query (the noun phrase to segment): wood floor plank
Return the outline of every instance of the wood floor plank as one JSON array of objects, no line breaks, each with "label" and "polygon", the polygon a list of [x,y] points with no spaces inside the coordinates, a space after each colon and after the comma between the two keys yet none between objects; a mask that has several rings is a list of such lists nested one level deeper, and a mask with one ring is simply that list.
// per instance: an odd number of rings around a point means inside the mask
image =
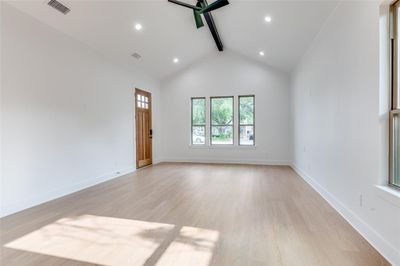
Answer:
[{"label": "wood floor plank", "polygon": [[[317,266],[334,265],[349,266],[390,265],[387,261],[364,239],[325,201],[289,167],[282,166],[197,164],[181,163],[162,163],[49,202],[7,217],[0,219],[1,247],[1,265],[93,265],[97,264],[112,265],[162,266],[249,266],[274,265]],[[31,243],[32,239],[41,239],[39,243]],[[125,231],[122,226],[129,226]]]}]

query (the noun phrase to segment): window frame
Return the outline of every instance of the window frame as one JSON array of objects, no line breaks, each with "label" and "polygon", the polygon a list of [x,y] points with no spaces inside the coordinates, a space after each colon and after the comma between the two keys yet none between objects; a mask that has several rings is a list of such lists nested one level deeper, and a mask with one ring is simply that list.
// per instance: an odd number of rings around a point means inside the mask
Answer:
[{"label": "window frame", "polygon": [[[209,98],[210,109],[209,107],[210,112],[209,114],[210,120],[209,125],[210,123],[209,136],[209,140],[210,146],[234,146],[235,144],[235,128],[234,130],[235,124],[235,112],[234,108],[235,104],[235,97],[233,96],[213,96]],[[213,99],[222,99],[224,98],[231,98],[232,100],[232,124],[230,125],[213,125],[212,112],[212,105]],[[212,130],[213,126],[231,126],[232,128],[232,144],[213,144],[212,137]]]},{"label": "window frame", "polygon": [[395,131],[394,122],[395,116],[400,116],[400,89],[398,85],[399,79],[398,73],[399,69],[399,54],[398,47],[399,43],[398,28],[398,17],[399,15],[398,10],[400,7],[400,1],[395,1],[390,7],[390,88],[390,95],[391,99],[390,101],[389,124],[389,179],[388,181],[390,186],[400,189],[400,184],[395,184],[395,176],[399,170],[395,169],[395,160],[400,159],[395,156],[400,152],[396,150],[395,144],[397,144],[395,141]]},{"label": "window frame", "polygon": [[400,118],[400,110],[391,110],[389,117],[390,117],[390,134],[389,132],[390,138],[390,156],[389,185],[400,189],[400,184],[396,184],[394,178],[395,180],[395,175],[400,169],[395,169],[395,160],[397,160],[400,158],[397,158],[395,145],[397,144],[395,140],[395,135],[394,130],[395,130],[394,126],[394,122],[395,116],[399,116]]},{"label": "window frame", "polygon": [[[196,146],[205,146],[207,143],[206,138],[207,140],[207,101],[206,97],[191,97],[191,107],[190,105],[191,111],[191,117],[190,115],[191,121],[191,145]],[[205,118],[204,125],[194,124],[193,123],[193,100],[197,100],[195,99],[203,99],[204,101],[204,114]],[[202,144],[195,144],[193,141],[193,127],[204,127],[204,143]]]},{"label": "window frame", "polygon": [[[239,95],[238,98],[238,146],[247,146],[252,147],[250,146],[255,146],[256,135],[255,118],[255,96],[254,94],[252,95]],[[241,98],[245,98],[248,97],[252,97],[253,99],[253,124],[241,124],[240,115],[240,100]],[[253,143],[254,144],[250,145],[241,144],[240,131],[241,126],[252,126],[253,128]]]}]

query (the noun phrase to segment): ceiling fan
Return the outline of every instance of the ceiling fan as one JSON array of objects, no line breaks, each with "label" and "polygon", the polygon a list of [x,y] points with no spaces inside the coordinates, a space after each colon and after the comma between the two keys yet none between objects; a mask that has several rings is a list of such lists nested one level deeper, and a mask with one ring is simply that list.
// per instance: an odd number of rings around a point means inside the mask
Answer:
[{"label": "ceiling fan", "polygon": [[197,0],[197,4],[193,5],[183,2],[176,0],[169,0],[167,1],[182,6],[192,9],[193,11],[196,27],[199,28],[204,26],[201,16],[202,13],[206,21],[213,37],[217,46],[219,51],[223,51],[223,45],[220,38],[217,30],[211,13],[210,12],[217,9],[229,4],[228,0],[217,0],[209,5],[206,0]]}]

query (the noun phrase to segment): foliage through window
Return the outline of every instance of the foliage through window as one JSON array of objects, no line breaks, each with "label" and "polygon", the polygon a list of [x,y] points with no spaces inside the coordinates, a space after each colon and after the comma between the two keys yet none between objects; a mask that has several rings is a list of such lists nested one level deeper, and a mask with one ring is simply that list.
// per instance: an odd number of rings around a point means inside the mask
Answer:
[{"label": "foliage through window", "polygon": [[204,98],[192,98],[192,130],[191,128],[192,134],[192,144],[195,145],[203,145],[207,142],[205,142],[206,126],[206,99]]},{"label": "foliage through window", "polygon": [[239,145],[254,145],[255,141],[254,128],[254,96],[239,96]]},{"label": "foliage through window", "polygon": [[234,120],[233,101],[233,97],[212,97],[210,105],[211,105],[211,145],[218,144],[228,144],[233,145],[233,128]]},{"label": "foliage through window", "polygon": [[398,16],[400,9],[400,2],[398,1],[391,6],[391,56],[392,54],[391,63],[391,75],[392,79],[391,98],[390,125],[390,176],[389,183],[394,186],[400,187],[400,65],[399,63],[400,59],[399,55],[400,49],[399,34],[400,36],[400,21]]}]

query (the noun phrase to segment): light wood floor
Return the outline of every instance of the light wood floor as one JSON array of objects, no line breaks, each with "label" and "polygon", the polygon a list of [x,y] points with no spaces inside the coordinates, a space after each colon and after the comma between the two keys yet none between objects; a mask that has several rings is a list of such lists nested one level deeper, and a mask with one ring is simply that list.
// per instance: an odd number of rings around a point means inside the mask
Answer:
[{"label": "light wood floor", "polygon": [[283,166],[219,165],[166,163],[153,166],[1,219],[1,265],[75,265],[88,265],[101,264],[105,265],[172,266],[208,266],[313,265],[363,266],[374,265],[388,265],[390,264],[309,186],[288,167]]}]

